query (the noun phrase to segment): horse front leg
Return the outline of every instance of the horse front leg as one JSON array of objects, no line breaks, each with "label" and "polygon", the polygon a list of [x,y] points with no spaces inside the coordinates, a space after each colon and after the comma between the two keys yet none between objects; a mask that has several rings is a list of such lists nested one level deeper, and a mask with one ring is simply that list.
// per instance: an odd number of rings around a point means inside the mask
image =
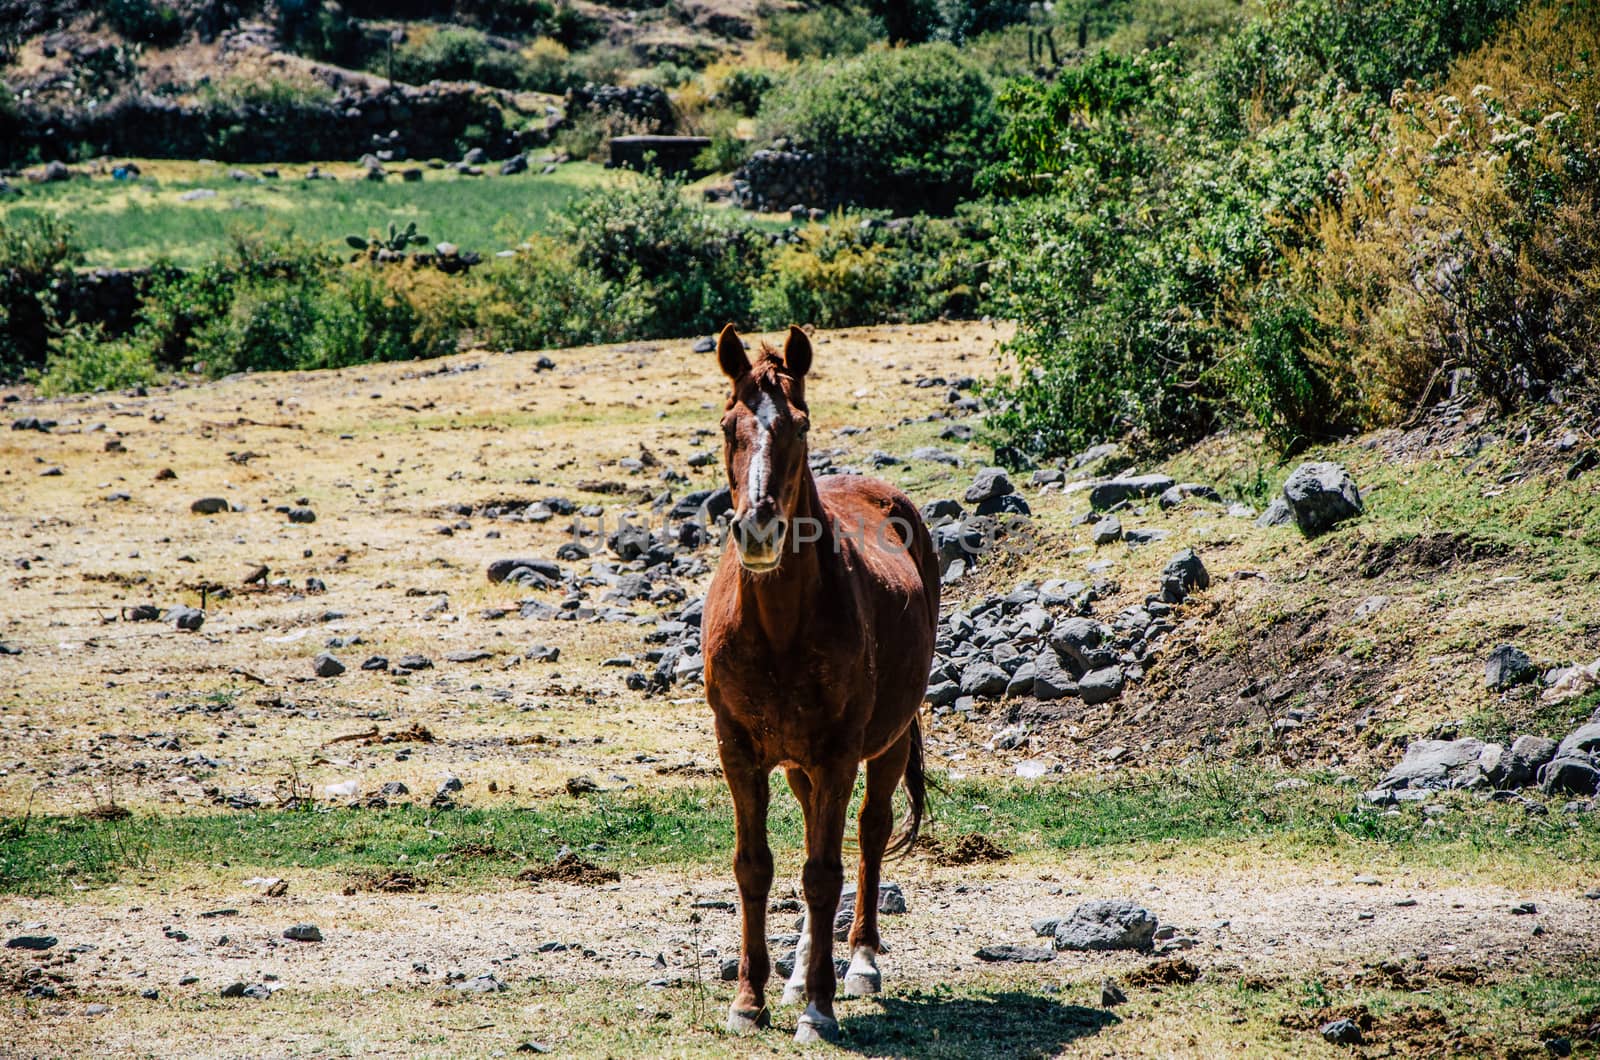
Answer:
[{"label": "horse front leg", "polygon": [[843,879],[842,856],[843,829],[855,770],[854,762],[848,771],[836,770],[826,776],[811,775],[811,797],[805,812],[807,858],[801,875],[807,908],[805,928],[809,943],[806,970],[806,989],[810,1002],[798,1021],[795,1040],[802,1043],[836,1040],[839,1028],[833,1009],[837,985],[833,959],[833,925],[841,894]]},{"label": "horse front leg", "polygon": [[911,747],[910,730],[883,754],[867,763],[865,791],[859,817],[860,858],[854,916],[849,938],[851,956],[843,987],[845,996],[855,997],[881,992],[881,975],[876,961],[881,944],[878,928],[878,895],[883,857],[893,829],[893,796],[905,771]]},{"label": "horse front leg", "polygon": [[740,894],[742,910],[739,981],[726,1026],[731,1033],[748,1033],[770,1026],[770,1014],[765,1005],[764,992],[770,969],[766,932],[767,903],[773,874],[773,861],[767,837],[767,818],[770,795],[768,771],[724,750],[723,769],[733,798],[736,826],[734,871]]}]

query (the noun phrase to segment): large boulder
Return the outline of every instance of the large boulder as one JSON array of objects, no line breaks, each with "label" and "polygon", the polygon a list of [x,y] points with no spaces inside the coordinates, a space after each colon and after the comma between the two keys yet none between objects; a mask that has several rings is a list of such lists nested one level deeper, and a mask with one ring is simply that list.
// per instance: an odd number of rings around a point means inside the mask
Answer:
[{"label": "large boulder", "polygon": [[1053,935],[1056,949],[1081,951],[1128,950],[1149,950],[1158,925],[1157,918],[1146,909],[1126,900],[1092,900],[1081,904],[1064,920],[1036,922],[1035,929],[1041,934]]},{"label": "large boulder", "polygon": [[1526,653],[1512,645],[1499,645],[1490,653],[1485,662],[1485,679],[1487,687],[1494,690],[1505,690],[1533,676],[1534,668],[1531,659]]},{"label": "large boulder", "polygon": [[1086,705],[1097,705],[1119,698],[1126,684],[1126,677],[1121,667],[1113,665],[1086,673],[1078,682],[1078,693]]},{"label": "large boulder", "polygon": [[1559,752],[1553,760],[1540,769],[1540,783],[1547,795],[1570,794],[1581,796],[1593,796],[1600,790],[1600,757],[1582,752]]},{"label": "large boulder", "polygon": [[1472,786],[1482,781],[1484,774],[1480,765],[1486,746],[1481,740],[1469,738],[1454,740],[1419,740],[1408,745],[1401,762],[1379,782],[1377,790],[1384,791],[1407,789],[1439,790]]},{"label": "large boulder", "polygon": [[973,482],[966,490],[963,496],[964,501],[968,504],[978,505],[985,501],[1004,496],[1013,492],[1014,488],[1004,469],[996,467],[987,467],[978,472]]},{"label": "large boulder", "polygon": [[1557,749],[1555,757],[1560,757],[1578,753],[1600,754],[1600,722],[1591,722],[1576,729],[1561,741]]},{"label": "large boulder", "polygon": [[1100,481],[1089,487],[1089,498],[1091,506],[1098,511],[1128,500],[1160,495],[1175,484],[1170,477],[1158,473],[1134,476],[1126,476]]},{"label": "large boulder", "polygon": [[1192,549],[1183,549],[1170,560],[1161,573],[1162,599],[1169,603],[1182,603],[1192,590],[1209,588],[1211,578],[1202,561]]},{"label": "large boulder", "polygon": [[1545,737],[1530,735],[1521,735],[1513,742],[1501,761],[1500,776],[1491,778],[1501,787],[1508,788],[1522,787],[1535,783],[1540,769],[1554,757],[1558,748],[1558,741]]},{"label": "large boulder", "polygon": [[1364,508],[1357,488],[1344,466],[1332,462],[1306,462],[1296,468],[1284,483],[1282,494],[1298,526],[1306,536],[1315,536],[1328,530],[1338,523],[1360,515]]},{"label": "large boulder", "polygon": [[1090,618],[1070,617],[1057,623],[1051,632],[1050,643],[1061,657],[1075,666],[1077,672],[1082,673],[1109,665],[1115,660],[1111,649],[1115,632],[1106,624]]}]

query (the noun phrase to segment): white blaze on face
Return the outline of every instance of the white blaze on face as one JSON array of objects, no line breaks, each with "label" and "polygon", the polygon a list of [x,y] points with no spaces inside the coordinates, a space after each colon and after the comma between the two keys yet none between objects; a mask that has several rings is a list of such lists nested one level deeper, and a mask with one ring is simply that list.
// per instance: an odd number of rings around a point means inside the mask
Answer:
[{"label": "white blaze on face", "polygon": [[770,396],[763,392],[757,406],[754,411],[758,426],[747,472],[747,502],[753,506],[766,496],[771,468],[770,442],[778,411]]}]

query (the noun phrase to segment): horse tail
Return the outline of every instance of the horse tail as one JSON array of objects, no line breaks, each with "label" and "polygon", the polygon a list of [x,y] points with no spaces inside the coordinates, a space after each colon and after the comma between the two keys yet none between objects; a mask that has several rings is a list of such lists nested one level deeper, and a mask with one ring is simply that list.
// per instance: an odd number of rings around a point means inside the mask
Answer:
[{"label": "horse tail", "polygon": [[910,749],[903,781],[910,805],[910,814],[905,826],[884,853],[886,857],[899,857],[909,852],[917,840],[926,811],[926,781],[922,732],[919,718],[914,718],[908,730]]}]

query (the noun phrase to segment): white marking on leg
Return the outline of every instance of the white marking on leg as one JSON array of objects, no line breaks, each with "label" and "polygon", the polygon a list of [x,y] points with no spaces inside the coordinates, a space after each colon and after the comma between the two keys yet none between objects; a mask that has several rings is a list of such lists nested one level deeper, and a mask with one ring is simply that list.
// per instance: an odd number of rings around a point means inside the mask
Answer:
[{"label": "white marking on leg", "polygon": [[877,951],[871,946],[860,945],[854,948],[844,981],[844,993],[848,996],[862,996],[881,992],[881,975],[876,962]]},{"label": "white marking on leg", "polygon": [[771,466],[770,444],[777,411],[770,395],[763,391],[759,402],[754,411],[758,426],[755,443],[751,454],[747,477],[748,502],[753,505],[766,496]]},{"label": "white marking on leg", "polygon": [[782,1003],[786,1005],[798,1004],[806,999],[806,971],[809,961],[811,944],[810,933],[811,914],[808,909],[803,918],[796,948],[794,967],[786,983]]}]

